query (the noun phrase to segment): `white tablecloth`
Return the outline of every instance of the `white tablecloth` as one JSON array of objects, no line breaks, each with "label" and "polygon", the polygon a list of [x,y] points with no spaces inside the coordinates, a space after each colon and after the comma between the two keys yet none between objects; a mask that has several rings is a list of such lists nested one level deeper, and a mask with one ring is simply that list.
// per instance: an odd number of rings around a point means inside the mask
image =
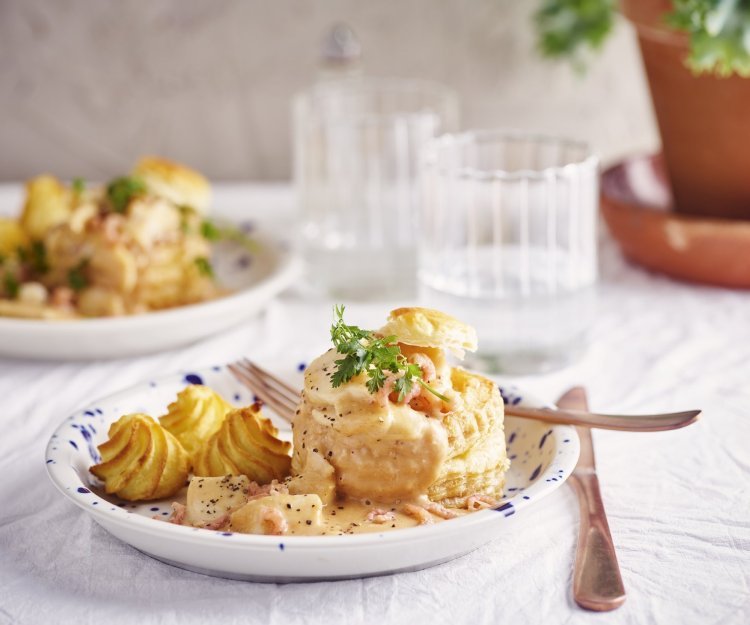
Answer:
[{"label": "white tablecloth", "polygon": [[[578,610],[571,597],[571,572],[577,533],[578,510],[574,494],[567,486],[508,522],[506,536],[461,559],[422,572],[334,583],[266,585],[211,578],[158,563],[113,538],[54,490],[44,471],[43,449],[54,426],[87,401],[159,374],[227,361],[249,353],[261,361],[282,354],[294,362],[310,360],[324,345],[331,307],[290,294],[281,298],[253,322],[195,346],[136,359],[80,364],[0,360],[0,623],[44,624],[189,623],[424,623],[619,623],[750,623],[750,294],[684,285],[629,267],[605,238],[602,248],[602,296],[591,349],[578,364],[558,373],[514,381],[551,399],[573,384],[586,384],[593,408],[615,412],[661,411],[697,407],[706,409],[701,422],[684,430],[652,434],[598,432],[594,435],[603,494],[628,596],[623,608],[603,616]],[[281,225],[290,221],[292,197],[287,187],[224,186],[216,192],[219,211]],[[379,325],[392,304],[350,305],[349,316],[363,324]],[[19,188],[0,188],[0,212],[16,207]]]}]

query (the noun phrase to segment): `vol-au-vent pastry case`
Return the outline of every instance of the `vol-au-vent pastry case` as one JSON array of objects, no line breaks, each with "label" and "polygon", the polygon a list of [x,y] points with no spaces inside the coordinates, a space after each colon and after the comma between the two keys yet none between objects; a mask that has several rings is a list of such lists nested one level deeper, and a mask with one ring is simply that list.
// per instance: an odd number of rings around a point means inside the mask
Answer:
[{"label": "vol-au-vent pastry case", "polygon": [[[172,499],[171,523],[228,532],[276,535],[337,535],[376,532],[435,523],[497,505],[501,498],[509,461],[506,452],[502,398],[494,382],[452,364],[451,360],[477,348],[475,329],[443,313],[425,308],[394,309],[383,327],[372,332],[345,323],[342,308],[337,308],[331,332],[333,346],[306,367],[300,401],[292,420],[291,445],[264,415],[261,402],[237,409],[208,386],[191,385],[183,389],[157,420],[144,415],[125,415],[110,427],[110,440],[99,446],[103,461],[90,468],[105,490],[126,500]],[[165,446],[145,445],[142,430]]]}]

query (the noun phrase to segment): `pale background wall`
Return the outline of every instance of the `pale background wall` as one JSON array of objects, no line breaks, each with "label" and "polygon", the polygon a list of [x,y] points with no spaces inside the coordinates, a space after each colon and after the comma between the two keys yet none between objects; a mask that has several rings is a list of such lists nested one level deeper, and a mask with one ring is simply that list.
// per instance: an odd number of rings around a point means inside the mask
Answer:
[{"label": "pale background wall", "polygon": [[536,53],[530,16],[537,0],[120,0],[0,0],[0,180],[17,180],[45,170],[62,176],[100,179],[128,169],[139,153],[156,153],[180,159],[219,179],[284,179],[290,176],[289,100],[292,94],[314,80],[322,34],[337,20],[350,23],[362,41],[367,73],[428,78],[446,83],[460,92],[464,127],[507,126],[540,129],[589,139],[607,161],[624,154],[657,148],[658,140],[631,26],[620,20],[615,34],[582,78],[566,66],[542,61]]}]

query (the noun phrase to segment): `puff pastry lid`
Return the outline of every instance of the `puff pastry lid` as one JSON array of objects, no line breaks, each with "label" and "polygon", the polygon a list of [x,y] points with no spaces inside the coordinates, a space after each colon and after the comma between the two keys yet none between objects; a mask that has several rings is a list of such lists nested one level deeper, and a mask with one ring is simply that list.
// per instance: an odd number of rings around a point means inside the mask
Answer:
[{"label": "puff pastry lid", "polygon": [[378,332],[384,336],[395,335],[401,343],[418,347],[435,348],[448,350],[458,357],[463,358],[465,351],[475,351],[477,347],[477,335],[474,328],[445,313],[432,309],[416,307],[397,308],[390,312],[388,321]]}]

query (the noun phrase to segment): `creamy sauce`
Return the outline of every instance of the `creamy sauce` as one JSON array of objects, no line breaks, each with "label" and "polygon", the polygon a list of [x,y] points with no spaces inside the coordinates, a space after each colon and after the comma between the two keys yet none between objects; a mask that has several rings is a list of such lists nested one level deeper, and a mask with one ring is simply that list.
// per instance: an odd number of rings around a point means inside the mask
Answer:
[{"label": "creamy sauce", "polygon": [[[375,502],[359,501],[351,499],[336,502],[324,507],[322,517],[322,525],[318,527],[303,524],[291,525],[286,535],[338,535],[372,533],[405,528],[414,527],[420,524],[418,520],[400,511],[401,504],[379,504]],[[394,517],[379,523],[368,519],[368,515],[372,512],[381,510]],[[435,515],[428,513],[433,523],[445,520]],[[466,510],[456,510],[457,515],[465,514]]]},{"label": "creamy sauce", "polygon": [[[174,522],[200,522],[199,526],[251,534],[290,535],[339,535],[381,532],[439,522],[493,504],[496,500],[481,493],[500,493],[506,464],[502,417],[502,401],[493,382],[472,380],[457,388],[442,350],[402,346],[403,353],[422,368],[426,380],[443,398],[418,387],[404,402],[390,394],[388,385],[375,395],[368,390],[364,373],[335,389],[331,382],[340,354],[331,349],[313,361],[306,370],[302,398],[293,420],[293,452],[290,478],[261,486],[244,477],[204,478],[195,481],[195,495],[188,493],[187,508],[176,512]],[[228,491],[238,485],[242,486],[242,501],[228,502],[236,490]],[[435,500],[463,507],[446,509]],[[206,516],[204,507],[221,512]],[[486,385],[484,398],[478,393]]]},{"label": "creamy sauce", "polygon": [[[280,506],[288,525],[282,535],[331,536],[381,532],[412,527],[422,524],[424,520],[428,523],[436,523],[444,521],[442,517],[424,510],[423,521],[405,512],[404,507],[410,505],[418,508],[426,501],[387,503],[349,498],[335,501],[327,505],[319,506],[319,510],[306,510],[300,507]],[[236,498],[237,492],[230,489],[223,492],[212,492],[211,505],[204,511],[203,501],[195,501],[195,494],[192,507],[188,488],[184,488],[174,500],[173,506],[187,506],[187,517],[180,517],[176,523],[217,530],[244,533],[270,533],[274,532],[251,531],[232,525],[228,512],[237,512],[245,505],[244,496],[241,504]],[[197,484],[214,480],[227,480],[227,478],[195,478]],[[462,509],[450,509],[455,516],[462,516],[470,512]],[[231,481],[243,480],[248,481],[245,476],[234,476]],[[271,497],[282,499],[286,496],[279,494]],[[220,518],[226,519],[217,524],[213,523]]]}]

